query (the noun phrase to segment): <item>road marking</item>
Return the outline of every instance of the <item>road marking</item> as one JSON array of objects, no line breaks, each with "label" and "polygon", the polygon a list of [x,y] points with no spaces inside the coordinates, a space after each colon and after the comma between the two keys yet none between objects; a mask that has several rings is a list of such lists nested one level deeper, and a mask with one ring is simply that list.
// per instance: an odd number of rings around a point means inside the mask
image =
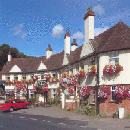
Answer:
[{"label": "road marking", "polygon": [[67,124],[61,123],[59,123],[65,125]]},{"label": "road marking", "polygon": [[49,120],[48,122],[50,122]]},{"label": "road marking", "polygon": [[44,119],[43,121],[45,121]]},{"label": "road marking", "polygon": [[36,120],[38,119],[31,118],[29,119]]},{"label": "road marking", "polygon": [[26,117],[21,117],[20,115],[20,118],[24,118]]},{"label": "road marking", "polygon": [[11,114],[10,116],[12,116]]},{"label": "road marking", "polygon": [[85,128],[87,127],[85,126],[79,126]]}]

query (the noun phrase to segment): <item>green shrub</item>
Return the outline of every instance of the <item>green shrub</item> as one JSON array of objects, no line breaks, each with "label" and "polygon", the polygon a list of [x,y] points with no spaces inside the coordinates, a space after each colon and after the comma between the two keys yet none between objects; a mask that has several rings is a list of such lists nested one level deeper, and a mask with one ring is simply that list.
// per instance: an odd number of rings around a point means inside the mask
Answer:
[{"label": "green shrub", "polygon": [[31,98],[27,100],[31,103],[29,104],[31,104],[35,103],[36,99],[35,98]]},{"label": "green shrub", "polygon": [[88,115],[92,115],[92,112],[94,116],[95,111],[95,107],[90,105],[87,105],[86,108],[85,112],[87,116]]},{"label": "green shrub", "polygon": [[129,113],[126,117],[126,118],[130,118],[130,117]]},{"label": "green shrub", "polygon": [[78,107],[75,112],[77,113],[84,114],[85,114],[85,107]]}]

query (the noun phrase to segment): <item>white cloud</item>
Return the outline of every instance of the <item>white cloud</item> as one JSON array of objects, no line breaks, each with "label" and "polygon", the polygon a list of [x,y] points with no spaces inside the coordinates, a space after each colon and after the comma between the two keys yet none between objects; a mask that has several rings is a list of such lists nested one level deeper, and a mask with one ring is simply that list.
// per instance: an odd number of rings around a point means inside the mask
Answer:
[{"label": "white cloud", "polygon": [[103,28],[95,28],[94,31],[94,36],[97,36],[102,33],[108,29],[110,28],[107,26]]},{"label": "white cloud", "polygon": [[105,12],[103,7],[99,4],[93,8],[93,11],[99,14],[100,15],[104,14]]},{"label": "white cloud", "polygon": [[64,29],[62,25],[58,24],[59,25],[54,26],[52,30],[52,36],[55,38],[60,38],[63,32],[64,32],[63,29]]},{"label": "white cloud", "polygon": [[27,34],[25,33],[23,33],[21,37],[23,40],[25,38]]},{"label": "white cloud", "polygon": [[84,38],[84,34],[83,36],[82,32],[78,32],[76,33],[70,38],[75,39],[83,39]]},{"label": "white cloud", "polygon": [[23,31],[24,26],[21,24],[18,25],[10,29],[12,32],[13,30],[13,35],[18,36],[16,35],[20,35],[22,39],[23,38],[24,39],[26,37],[27,33]]}]

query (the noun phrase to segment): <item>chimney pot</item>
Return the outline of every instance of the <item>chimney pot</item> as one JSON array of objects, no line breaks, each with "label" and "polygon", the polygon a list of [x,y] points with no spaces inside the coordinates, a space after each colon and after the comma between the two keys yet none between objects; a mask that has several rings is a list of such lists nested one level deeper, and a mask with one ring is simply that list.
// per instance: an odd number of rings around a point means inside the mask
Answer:
[{"label": "chimney pot", "polygon": [[69,33],[68,29],[67,28],[66,33]]},{"label": "chimney pot", "polygon": [[73,43],[76,43],[76,39],[73,39]]}]

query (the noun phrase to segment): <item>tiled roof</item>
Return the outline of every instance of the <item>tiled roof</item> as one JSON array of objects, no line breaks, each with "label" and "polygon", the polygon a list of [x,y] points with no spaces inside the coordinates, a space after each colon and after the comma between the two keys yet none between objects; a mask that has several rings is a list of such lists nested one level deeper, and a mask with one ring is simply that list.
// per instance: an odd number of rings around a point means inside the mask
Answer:
[{"label": "tiled roof", "polygon": [[[91,43],[93,46],[96,52],[96,53],[100,53],[112,51],[122,49],[130,49],[130,28],[122,22],[120,22],[111,28],[107,30],[103,33],[95,37],[95,38]],[[64,55],[64,51],[61,52],[53,55],[50,58],[46,59],[46,56],[35,58],[13,58],[10,62],[9,60],[3,68],[1,72],[2,73],[9,73],[9,72],[14,65],[16,65],[21,69],[22,73],[24,73],[37,72],[38,66],[39,66],[41,61],[46,65],[48,71],[51,70],[57,70],[61,68],[62,68],[62,66]],[[73,64],[78,61],[80,60],[80,56],[82,48],[82,46],[81,46],[75,50],[70,52],[70,55],[67,56],[69,61],[69,64]]]},{"label": "tiled roof", "polygon": [[7,61],[7,62],[4,66],[1,72],[2,73],[9,73],[9,72],[12,68],[15,64],[16,65],[21,69],[22,73],[35,72],[36,72],[39,65],[40,65],[40,64],[42,60],[43,64],[46,58],[45,56],[41,56],[43,57],[33,58],[12,58],[12,60],[11,61]]},{"label": "tiled roof", "polygon": [[114,26],[103,33],[99,34],[96,38],[95,36],[95,42],[94,40],[93,45],[95,48],[97,53],[112,51],[116,50],[125,49],[130,49],[130,29],[126,24],[125,25],[122,21],[118,23]]},{"label": "tiled roof", "polygon": [[54,70],[62,68],[63,59],[64,55],[64,51],[61,52],[53,55],[51,57],[46,60],[45,65],[47,66],[47,70]]},{"label": "tiled roof", "polygon": [[73,64],[74,63],[80,59],[81,49],[82,51],[82,47],[81,45],[78,49],[77,47],[75,51],[71,51],[70,54],[69,56],[68,54],[69,64]]}]

